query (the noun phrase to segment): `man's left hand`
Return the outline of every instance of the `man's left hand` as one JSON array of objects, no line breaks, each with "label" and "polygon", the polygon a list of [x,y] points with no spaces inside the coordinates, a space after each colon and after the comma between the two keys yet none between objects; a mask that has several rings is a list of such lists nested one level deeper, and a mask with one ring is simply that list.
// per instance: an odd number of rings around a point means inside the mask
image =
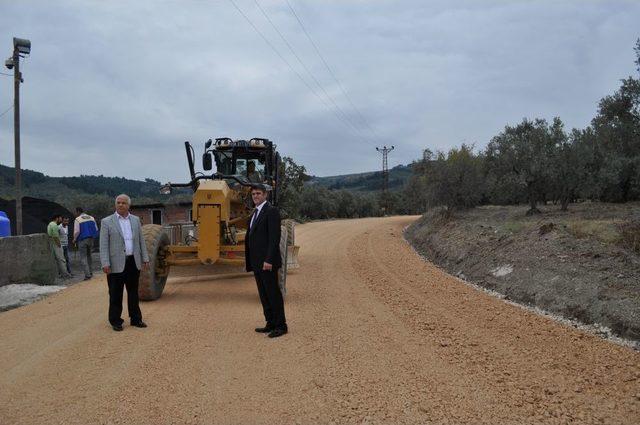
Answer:
[{"label": "man's left hand", "polygon": [[263,270],[266,271],[271,271],[272,269],[272,264],[265,262],[263,264]]},{"label": "man's left hand", "polygon": [[143,268],[142,266],[143,271],[148,271],[149,269],[149,262],[147,261],[148,262],[143,262]]}]

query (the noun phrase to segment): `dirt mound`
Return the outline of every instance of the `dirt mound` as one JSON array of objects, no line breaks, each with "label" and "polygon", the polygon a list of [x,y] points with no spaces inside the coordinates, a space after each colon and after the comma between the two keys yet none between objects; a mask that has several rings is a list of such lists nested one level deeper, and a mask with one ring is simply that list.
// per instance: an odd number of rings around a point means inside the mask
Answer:
[{"label": "dirt mound", "polygon": [[[51,220],[51,216],[55,213],[68,217],[72,220],[74,216],[71,212],[59,204],[43,199],[28,197],[23,197],[22,203],[23,219],[23,234],[46,233],[46,227]],[[12,235],[15,235],[15,200],[7,200],[0,198],[0,211],[5,211],[11,222],[11,227]]]},{"label": "dirt mound", "polygon": [[560,212],[556,206],[541,207],[542,215],[526,216],[526,207],[483,207],[458,214],[448,221],[435,211],[426,215],[407,229],[406,236],[419,252],[451,273],[488,289],[495,290],[511,300],[536,307],[590,324],[599,324],[609,327],[615,335],[640,341],[640,258],[628,243],[624,232],[637,218],[638,204],[617,205],[584,203],[570,206],[569,212]]}]

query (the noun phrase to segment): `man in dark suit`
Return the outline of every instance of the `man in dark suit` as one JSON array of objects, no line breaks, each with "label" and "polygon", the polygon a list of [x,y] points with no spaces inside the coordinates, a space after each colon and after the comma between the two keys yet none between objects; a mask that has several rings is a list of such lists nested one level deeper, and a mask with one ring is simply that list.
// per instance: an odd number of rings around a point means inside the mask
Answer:
[{"label": "man in dark suit", "polygon": [[281,266],[281,255],[279,246],[281,233],[280,226],[280,215],[278,209],[266,202],[267,194],[266,186],[259,184],[253,184],[251,194],[255,209],[250,219],[249,226],[245,240],[246,271],[253,271],[256,280],[258,291],[266,322],[265,327],[255,328],[255,332],[267,333],[270,338],[280,337],[288,332],[285,316],[283,298],[278,283],[278,270]]}]

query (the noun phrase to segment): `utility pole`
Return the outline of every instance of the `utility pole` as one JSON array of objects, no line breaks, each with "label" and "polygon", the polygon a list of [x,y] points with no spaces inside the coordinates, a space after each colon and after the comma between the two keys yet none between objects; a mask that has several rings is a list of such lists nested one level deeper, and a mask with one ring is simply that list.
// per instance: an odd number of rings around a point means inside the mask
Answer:
[{"label": "utility pole", "polygon": [[22,235],[22,204],[21,181],[20,144],[20,108],[19,93],[20,85],[23,81],[22,76],[19,70],[19,61],[22,54],[27,55],[30,53],[31,41],[14,37],[13,42],[14,48],[12,57],[5,61],[5,66],[9,69],[14,69],[14,133],[15,155],[15,171],[16,175],[15,184],[16,198],[15,202],[16,224],[16,236]]},{"label": "utility pole", "polygon": [[16,192],[15,208],[16,214],[16,236],[22,235],[22,204],[21,181],[20,143],[20,101],[19,92],[21,80],[21,74],[19,70],[19,51],[14,47],[13,57],[14,65],[14,128],[15,162],[15,168],[16,178],[15,182]]},{"label": "utility pole", "polygon": [[376,146],[376,150],[382,154],[382,174],[383,180],[382,193],[384,205],[385,214],[389,211],[388,201],[388,163],[387,156],[388,158],[388,153],[394,149],[394,145],[389,148],[388,149],[385,145],[382,149],[377,147]]}]

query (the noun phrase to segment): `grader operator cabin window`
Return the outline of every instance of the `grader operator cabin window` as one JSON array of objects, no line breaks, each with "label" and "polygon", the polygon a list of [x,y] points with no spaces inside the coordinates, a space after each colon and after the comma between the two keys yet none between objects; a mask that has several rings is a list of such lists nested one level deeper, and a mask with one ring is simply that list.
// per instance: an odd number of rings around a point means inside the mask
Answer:
[{"label": "grader operator cabin window", "polygon": [[235,174],[240,176],[243,178],[248,180],[253,183],[258,183],[264,181],[265,169],[264,161],[261,163],[260,159],[256,158],[239,158],[236,162],[236,170]]},{"label": "grader operator cabin window", "polygon": [[246,176],[247,168],[247,161],[244,159],[238,159],[236,162],[236,174],[244,176]]},{"label": "grader operator cabin window", "polygon": [[234,166],[232,152],[224,152],[218,151],[214,153],[216,158],[216,165],[218,173],[225,175],[230,175],[234,174],[233,170]]}]

